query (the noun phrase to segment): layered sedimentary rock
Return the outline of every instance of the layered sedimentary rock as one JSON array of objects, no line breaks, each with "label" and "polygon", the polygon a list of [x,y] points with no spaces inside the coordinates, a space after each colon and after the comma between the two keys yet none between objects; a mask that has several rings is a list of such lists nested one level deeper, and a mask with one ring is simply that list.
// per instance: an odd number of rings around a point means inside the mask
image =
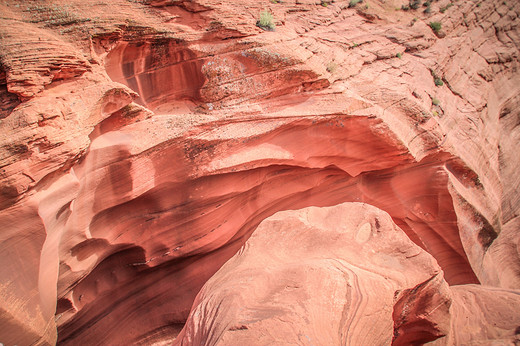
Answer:
[{"label": "layered sedimentary rock", "polygon": [[347,203],[328,208],[313,207],[294,211],[280,212],[262,222],[239,252],[222,267],[206,284],[197,297],[185,327],[174,343],[182,345],[249,344],[261,345],[284,344],[325,345],[399,345],[422,344],[433,341],[437,344],[470,344],[487,343],[492,339],[513,342],[518,340],[515,334],[520,317],[517,313],[520,303],[518,292],[468,285],[449,287],[443,278],[442,271],[433,258],[413,243],[392,221],[389,215],[376,208],[360,203]]},{"label": "layered sedimentary rock", "polygon": [[[0,4],[3,15],[0,21],[0,225],[0,297],[0,342],[7,344],[128,344],[172,340],[183,327],[193,307],[212,304],[195,297],[212,275],[241,248],[262,221],[281,210],[331,206],[346,202],[362,202],[385,211],[424,257],[451,305],[442,318],[442,328],[428,321],[418,333],[406,329],[408,314],[402,306],[414,306],[414,315],[422,315],[422,295],[429,297],[430,288],[412,289],[429,278],[418,275],[417,281],[395,280],[380,298],[392,296],[398,288],[406,294],[385,303],[393,309],[380,340],[399,343],[431,341],[454,343],[474,342],[471,329],[480,326],[482,340],[510,339],[513,326],[494,316],[486,322],[480,316],[490,309],[511,317],[520,280],[518,221],[518,91],[519,4],[491,2],[432,2],[431,13],[396,11],[400,1],[375,1],[349,8],[349,2],[339,1],[323,6],[310,1],[226,4],[214,0],[182,1],[114,1],[109,5],[85,1],[35,1],[28,4],[8,0]],[[273,12],[277,31],[267,33],[255,26],[260,10]],[[413,261],[396,253],[404,276],[418,271]],[[375,265],[357,276],[368,285],[381,269]],[[210,311],[207,316],[226,324],[238,316],[216,316]],[[211,325],[196,325],[205,333],[217,333]],[[428,24],[437,20],[443,25],[437,33]],[[296,317],[289,328],[306,328]],[[180,341],[198,331],[186,329]],[[348,310],[354,321],[364,314]],[[366,290],[370,300],[382,293]],[[318,283],[306,280],[307,292]],[[226,308],[231,314],[237,308],[230,302]],[[468,301],[475,302],[473,311],[464,306]],[[212,295],[210,282],[202,292]],[[358,332],[344,338],[362,338]],[[463,329],[464,318],[473,320]]]}]

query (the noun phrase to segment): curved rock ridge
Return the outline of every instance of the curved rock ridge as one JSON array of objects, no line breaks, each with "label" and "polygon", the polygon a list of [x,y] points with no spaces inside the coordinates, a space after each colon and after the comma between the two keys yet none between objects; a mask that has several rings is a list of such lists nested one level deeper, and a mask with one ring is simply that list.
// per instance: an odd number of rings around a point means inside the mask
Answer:
[{"label": "curved rock ridge", "polygon": [[[387,344],[400,345],[421,344],[433,341],[437,344],[469,344],[490,343],[494,339],[512,342],[519,340],[515,335],[520,316],[514,312],[520,305],[520,291],[508,291],[471,285],[449,287],[443,278],[442,272],[433,258],[410,241],[403,231],[393,223],[389,215],[374,207],[360,203],[345,203],[333,207],[325,208],[312,207],[294,211],[280,212],[262,222],[245,244],[204,286],[197,297],[187,323],[173,344],[184,345],[254,344],[259,345],[286,344],[330,345]],[[492,313],[504,310],[504,315]],[[503,295],[504,300],[497,298],[497,294]],[[497,303],[492,309],[486,305]]]},{"label": "curved rock ridge", "polygon": [[[352,7],[348,1],[225,2],[213,0],[178,1],[116,0],[109,2],[35,0],[27,3],[5,0],[0,5],[0,211],[0,273],[0,344],[136,344],[169,343],[184,326],[199,290],[243,245],[263,220],[282,210],[332,206],[346,202],[365,203],[385,211],[396,224],[431,263],[417,282],[399,281],[400,292],[391,301],[391,315],[378,339],[399,344],[434,342],[446,344],[513,341],[517,290],[520,286],[518,155],[520,2],[467,2],[440,0],[420,9],[400,10],[405,0],[367,0]],[[261,10],[272,12],[276,31],[265,31],[255,25]],[[357,270],[358,281],[377,284],[377,273]],[[416,273],[414,258],[405,259],[400,257],[404,276]],[[211,325],[196,325],[211,341],[219,338]],[[310,321],[300,316],[287,329],[288,335]],[[393,289],[380,285],[381,299],[394,294]],[[328,306],[321,296],[309,296],[309,302]],[[448,306],[452,308],[426,312],[425,306]],[[344,336],[354,341],[364,337],[363,333]],[[429,25],[432,21],[442,23],[438,32]],[[358,211],[358,203],[341,207]],[[362,315],[363,306],[349,314]],[[312,335],[327,341],[329,336]]]},{"label": "curved rock ridge", "polygon": [[[478,282],[468,262],[458,236],[456,217],[451,206],[445,162],[453,160],[440,153],[417,163],[396,140],[385,135],[381,121],[368,117],[327,116],[307,118],[292,117],[258,121],[219,123],[218,128],[208,123],[192,129],[186,137],[174,138],[157,150],[147,149],[154,141],[144,130],[147,124],[162,121],[162,125],[153,124],[154,128],[167,130],[172,116],[152,117],[131,127],[97,136],[84,160],[73,169],[73,178],[80,188],[72,204],[55,205],[57,211],[66,208],[66,224],[61,235],[60,254],[61,265],[58,294],[66,309],[60,311],[58,322],[61,343],[72,343],[82,340],[108,343],[134,336],[121,327],[128,324],[128,303],[133,302],[140,314],[133,317],[133,332],[152,330],[169,323],[182,324],[188,314],[193,298],[203,284],[243,243],[261,220],[281,209],[292,209],[310,205],[327,206],[346,201],[366,201],[387,208],[413,239],[437,257],[453,284]],[[154,319],[159,308],[147,311],[141,309],[153,296],[160,296],[164,319]],[[236,137],[235,130],[240,129],[247,141]],[[118,305],[110,305],[117,298]]]}]

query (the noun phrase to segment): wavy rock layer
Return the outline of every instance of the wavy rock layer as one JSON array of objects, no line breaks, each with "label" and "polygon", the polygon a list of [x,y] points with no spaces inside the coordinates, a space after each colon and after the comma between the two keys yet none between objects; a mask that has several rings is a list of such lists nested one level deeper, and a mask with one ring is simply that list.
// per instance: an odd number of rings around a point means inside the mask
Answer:
[{"label": "wavy rock layer", "polygon": [[515,333],[520,317],[514,311],[520,306],[520,297],[517,293],[471,285],[449,287],[442,277],[442,272],[431,256],[411,242],[386,213],[365,204],[347,203],[328,208],[309,208],[278,213],[262,222],[240,251],[221,268],[206,284],[197,297],[185,327],[174,343],[181,345],[253,344],[258,345],[287,344],[326,345],[389,344],[400,345],[421,344],[433,341],[437,344],[455,343],[460,344],[486,343],[491,339],[513,342],[517,340]]},{"label": "wavy rock layer", "polygon": [[[91,186],[79,191],[67,215],[67,223],[60,244],[63,269],[59,282],[72,282],[75,286],[60,285],[58,294],[69,308],[60,317],[62,342],[106,338],[105,343],[133,336],[105,330],[118,330],[127,324],[128,306],[131,300],[136,308],[134,332],[152,330],[168,323],[182,323],[187,316],[193,299],[206,280],[241,246],[261,220],[281,209],[298,208],[310,205],[328,206],[345,201],[367,201],[388,208],[417,242],[437,256],[454,284],[478,282],[468,262],[457,234],[456,221],[448,191],[443,155],[426,159],[417,164],[395,141],[376,132],[383,127],[379,120],[362,117],[325,116],[308,119],[295,118],[224,123],[209,131],[205,125],[185,138],[176,140],[156,151],[142,150],[147,138],[137,136],[134,128],[108,133],[95,139],[84,161],[73,170],[80,186]],[[140,309],[156,296],[162,297],[157,303],[164,312],[162,319],[156,320],[158,307],[148,311]],[[247,132],[253,139],[244,142],[234,136],[237,129]],[[87,321],[96,321],[96,325],[85,330]],[[115,299],[120,300],[120,309],[110,304]],[[363,147],[363,155],[358,155],[358,147]],[[164,117],[165,125],[172,117]],[[434,202],[427,198],[436,195]],[[120,292],[131,292],[127,297]],[[109,306],[110,314],[103,312]]]},{"label": "wavy rock layer", "polygon": [[[281,210],[331,206],[345,202],[364,202],[385,211],[409,238],[437,261],[448,285],[485,284],[512,296],[520,286],[518,167],[518,109],[520,82],[518,58],[520,4],[497,2],[432,2],[431,13],[398,11],[400,0],[374,1],[351,8],[346,0],[324,6],[308,1],[226,3],[214,0],[181,1],[112,1],[108,4],[83,0],[22,2],[6,0],[0,6],[0,225],[5,225],[0,234],[0,326],[0,342],[10,344],[126,344],[170,340],[183,328],[198,292],[219,268],[239,250],[261,222]],[[447,333],[447,324],[409,319],[423,314],[421,300],[430,298],[431,287],[446,286],[438,274],[435,279],[398,285],[403,292],[392,303],[393,341],[399,343],[431,341]],[[482,309],[493,304],[503,308],[478,286],[461,286],[460,299],[474,299]],[[267,8],[275,15],[276,32],[265,32],[255,26],[259,12]],[[510,337],[510,325],[495,329],[486,323],[484,340]],[[466,313],[452,297],[452,330]],[[443,340],[466,342],[471,336],[449,332]],[[442,30],[434,33],[428,23],[442,21]],[[379,274],[368,272],[358,279],[370,281]],[[414,273],[413,258],[402,266]],[[417,323],[422,332],[410,332]],[[395,294],[385,290],[381,298]]]}]

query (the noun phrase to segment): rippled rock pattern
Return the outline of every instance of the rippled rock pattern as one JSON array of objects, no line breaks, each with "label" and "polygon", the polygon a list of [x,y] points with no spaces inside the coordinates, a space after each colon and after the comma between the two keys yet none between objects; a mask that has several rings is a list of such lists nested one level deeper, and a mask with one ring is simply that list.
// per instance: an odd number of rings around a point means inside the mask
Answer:
[{"label": "rippled rock pattern", "polygon": [[[368,0],[351,7],[349,1],[300,0],[228,3],[218,1],[116,0],[106,3],[89,1],[5,0],[0,5],[0,324],[0,342],[5,345],[176,344],[192,345],[237,344],[481,344],[518,342],[520,291],[520,157],[516,151],[520,139],[519,2],[437,0],[416,10],[401,10],[404,0]],[[272,12],[276,31],[265,31],[254,24],[263,10]],[[433,22],[442,23],[439,32],[429,25]]]}]

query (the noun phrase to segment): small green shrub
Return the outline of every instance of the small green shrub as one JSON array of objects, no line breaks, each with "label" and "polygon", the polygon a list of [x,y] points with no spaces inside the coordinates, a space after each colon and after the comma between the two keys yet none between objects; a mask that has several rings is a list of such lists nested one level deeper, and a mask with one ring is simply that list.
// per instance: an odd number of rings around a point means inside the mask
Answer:
[{"label": "small green shrub", "polygon": [[427,7],[426,8],[423,12],[423,13],[427,14],[431,13],[431,7],[429,6]]},{"label": "small green shrub", "polygon": [[415,10],[419,8],[421,5],[421,0],[409,0],[409,6],[410,8]]},{"label": "small green shrub", "polygon": [[440,12],[443,13],[448,9],[453,6],[453,3],[450,3],[445,6],[441,8],[440,7]]},{"label": "small green shrub", "polygon": [[401,6],[401,10],[405,11],[409,11],[411,9],[415,10],[419,8],[421,5],[421,0],[409,0],[408,4],[404,5]]},{"label": "small green shrub", "polygon": [[430,22],[429,25],[433,31],[434,30],[437,34],[442,28],[442,24],[439,22]]},{"label": "small green shrub", "polygon": [[479,2],[476,6],[480,8],[482,4],[480,3]]},{"label": "small green shrub", "polygon": [[352,8],[356,6],[359,3],[363,1],[361,0],[350,0],[348,7],[348,8]]},{"label": "small green shrub", "polygon": [[436,77],[434,80],[435,85],[438,86],[443,86],[444,84],[441,78]]},{"label": "small green shrub", "polygon": [[440,101],[436,98],[432,98],[432,104],[436,106],[438,106],[440,103]]},{"label": "small green shrub", "polygon": [[272,14],[267,11],[264,11],[260,13],[260,17],[256,24],[259,27],[265,30],[274,31],[275,27],[275,25],[273,22],[273,18]]},{"label": "small green shrub", "polygon": [[401,59],[402,57],[402,53],[398,52],[396,55],[397,58]]}]

